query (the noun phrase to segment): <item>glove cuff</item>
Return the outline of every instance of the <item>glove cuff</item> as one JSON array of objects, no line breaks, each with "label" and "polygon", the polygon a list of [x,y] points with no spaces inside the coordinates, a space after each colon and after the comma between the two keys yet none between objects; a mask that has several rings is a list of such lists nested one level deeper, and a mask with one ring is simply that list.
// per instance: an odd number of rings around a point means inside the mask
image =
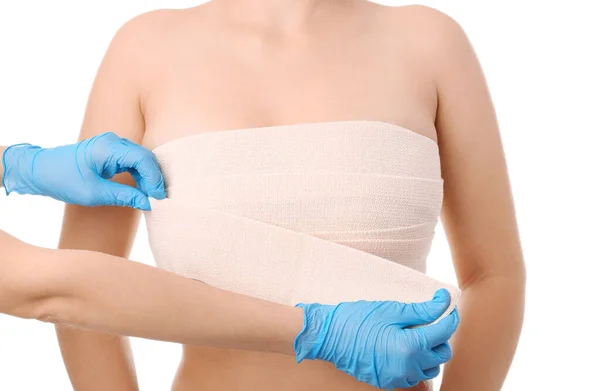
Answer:
[{"label": "glove cuff", "polygon": [[319,355],[326,338],[334,311],[335,306],[316,304],[308,304],[300,303],[295,306],[304,309],[304,324],[303,328],[294,340],[294,349],[296,353],[296,362],[299,363],[306,359],[322,359]]},{"label": "glove cuff", "polygon": [[26,143],[22,143],[7,147],[2,155],[2,163],[3,167],[2,184],[5,189],[6,195],[15,192],[21,194],[38,194],[32,191],[35,189],[32,182],[26,178],[31,175],[33,160],[41,147]]}]

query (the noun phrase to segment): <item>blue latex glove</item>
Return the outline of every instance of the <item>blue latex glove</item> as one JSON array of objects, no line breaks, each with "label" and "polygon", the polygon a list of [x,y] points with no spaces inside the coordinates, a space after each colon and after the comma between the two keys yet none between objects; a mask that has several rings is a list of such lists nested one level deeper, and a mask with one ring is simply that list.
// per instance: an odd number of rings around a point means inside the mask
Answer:
[{"label": "blue latex glove", "polygon": [[[301,303],[296,306],[304,309],[305,319],[304,329],[298,334],[294,343],[297,362],[307,359],[318,359],[334,363],[336,368],[352,376],[358,380],[379,388],[388,390],[412,387],[422,381],[432,379],[440,373],[440,366],[451,358],[451,350],[448,341],[457,328],[459,320],[456,308],[451,314],[434,324],[428,324],[439,318],[448,307],[450,300],[448,290],[437,290],[433,300],[423,303],[405,304],[393,301],[372,302],[368,301],[347,302],[336,305],[306,304]],[[410,326],[426,325],[419,327]]]},{"label": "blue latex glove", "polygon": [[[17,193],[48,196],[67,203],[89,206],[108,205],[130,207],[145,210],[151,209],[148,197],[162,199],[166,197],[163,178],[154,154],[147,149],[112,133],[105,133],[77,143],[53,148],[43,148],[27,144],[17,144],[6,149],[2,158],[4,168],[3,183],[7,194],[13,191]],[[110,181],[113,176],[123,172],[130,172],[136,182],[136,188]]]}]

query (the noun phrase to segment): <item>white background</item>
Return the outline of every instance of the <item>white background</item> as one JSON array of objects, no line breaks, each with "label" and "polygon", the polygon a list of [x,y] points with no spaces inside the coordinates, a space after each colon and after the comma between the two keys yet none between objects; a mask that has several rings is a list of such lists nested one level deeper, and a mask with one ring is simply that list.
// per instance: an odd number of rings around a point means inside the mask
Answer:
[{"label": "white background", "polygon": [[[600,250],[599,203],[600,161],[598,157],[600,62],[597,56],[600,46],[600,25],[591,1],[548,2],[504,0],[496,2],[439,1],[422,2],[449,14],[461,23],[469,36],[483,65],[496,106],[504,141],[528,271],[528,290],[526,320],[519,349],[504,390],[578,390],[599,389],[599,328],[592,318],[600,308],[598,295]],[[193,6],[199,2],[176,0],[134,0],[114,2],[64,1],[4,1],[0,3],[0,146],[25,141],[45,146],[70,143],[76,140],[90,86],[105,49],[116,30],[128,19],[142,12],[156,8]],[[51,325],[0,316],[0,390],[71,390]],[[51,247],[57,245],[63,205],[48,199],[13,195],[7,197],[0,197],[0,228],[30,243]],[[141,390],[168,390],[177,365],[180,348],[176,345],[135,339],[133,343]],[[452,282],[454,275],[443,231],[439,229],[430,258],[429,270],[433,276]],[[153,264],[142,225],[131,257]]]}]

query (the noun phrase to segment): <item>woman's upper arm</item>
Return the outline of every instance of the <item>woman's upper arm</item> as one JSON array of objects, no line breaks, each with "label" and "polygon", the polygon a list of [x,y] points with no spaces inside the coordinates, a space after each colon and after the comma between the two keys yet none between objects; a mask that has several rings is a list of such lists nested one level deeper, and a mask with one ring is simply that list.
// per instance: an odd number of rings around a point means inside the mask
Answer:
[{"label": "woman's upper arm", "polygon": [[[120,29],[112,40],[97,72],[89,97],[79,139],[86,139],[108,131],[141,144],[144,136],[144,120],[140,107],[140,87],[142,80],[143,47],[140,43],[145,21],[142,16],[128,22]],[[119,256],[128,256],[139,217],[137,212],[132,209],[113,207],[105,207],[89,208],[72,205],[66,205],[63,226],[59,247],[95,250]],[[126,173],[117,176],[113,180],[135,186],[134,180]]]},{"label": "woman's upper arm", "polygon": [[438,109],[436,119],[444,185],[444,200],[442,210],[442,220],[450,245],[459,283],[463,288],[474,282],[487,277],[508,277],[522,283],[525,276],[520,243],[504,153],[495,112],[486,81],[478,59],[469,40],[461,27],[452,19],[439,12],[437,26],[439,30],[436,56],[437,66]]}]

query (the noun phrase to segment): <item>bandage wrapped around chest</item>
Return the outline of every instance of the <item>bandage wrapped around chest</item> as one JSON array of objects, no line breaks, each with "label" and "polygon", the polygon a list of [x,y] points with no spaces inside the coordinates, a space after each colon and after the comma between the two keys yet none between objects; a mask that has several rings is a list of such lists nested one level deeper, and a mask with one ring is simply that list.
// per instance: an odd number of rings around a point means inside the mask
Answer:
[{"label": "bandage wrapped around chest", "polygon": [[152,210],[145,215],[150,245],[158,267],[223,289],[283,304],[312,303],[333,304],[343,301],[370,300],[396,300],[402,302],[417,302],[430,300],[436,290],[443,287],[449,290],[453,301],[445,314],[454,308],[459,295],[457,287],[435,280],[425,274],[425,264],[441,208],[442,190],[437,145],[432,140],[395,125],[371,121],[345,121],[222,131],[195,135],[168,142],[154,150],[165,178],[168,199],[151,201]]}]

